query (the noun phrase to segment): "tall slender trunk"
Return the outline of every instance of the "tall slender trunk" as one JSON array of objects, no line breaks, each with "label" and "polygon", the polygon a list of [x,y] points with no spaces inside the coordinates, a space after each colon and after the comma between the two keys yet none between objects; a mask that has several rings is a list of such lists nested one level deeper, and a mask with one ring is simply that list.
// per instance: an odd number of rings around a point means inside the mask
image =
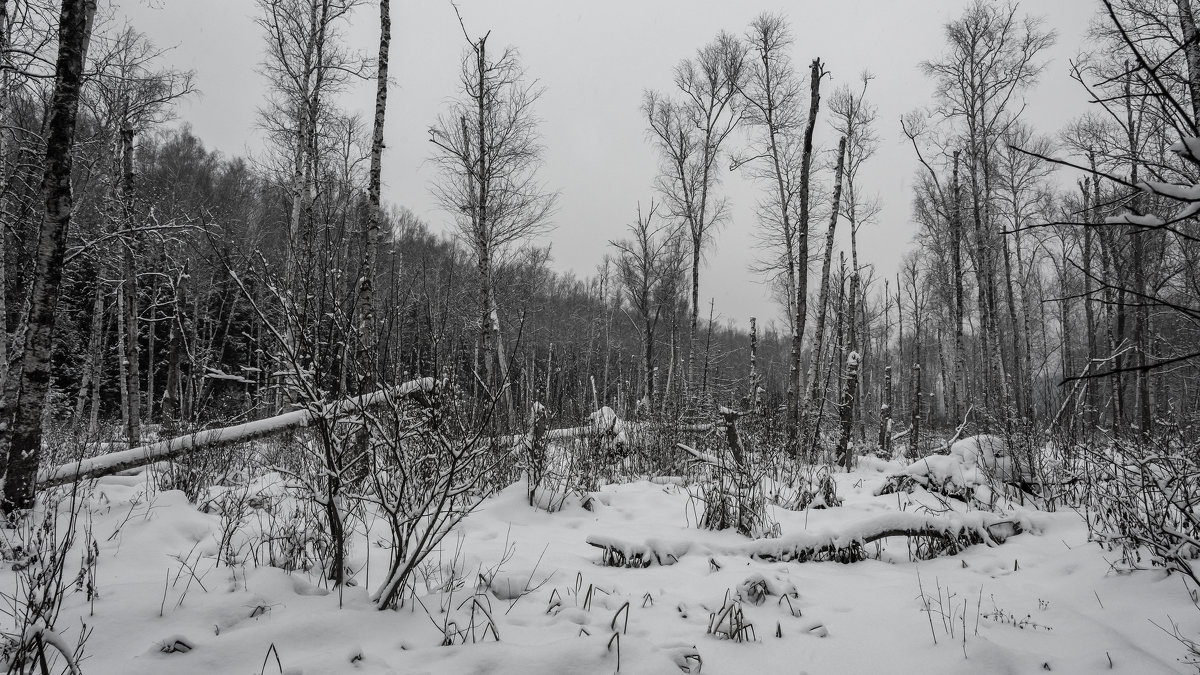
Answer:
[{"label": "tall slender trunk", "polygon": [[797,241],[796,258],[797,262],[795,312],[792,330],[791,361],[788,390],[788,440],[798,449],[797,440],[802,438],[800,406],[803,389],[801,378],[801,362],[804,330],[807,316],[809,185],[814,131],[820,100],[819,88],[822,75],[822,65],[819,59],[814,59],[810,66],[810,106],[808,120],[803,139],[800,181],[800,213],[796,225]]},{"label": "tall slender trunk", "polygon": [[844,390],[840,407],[841,419],[841,436],[839,442],[839,461],[848,471],[851,467],[853,455],[850,442],[853,414],[857,393],[858,380],[861,367],[860,356],[858,352],[854,317],[859,279],[857,271],[851,272],[847,311],[849,318],[847,343],[850,351],[847,357]]},{"label": "tall slender trunk", "polygon": [[750,346],[749,361],[749,371],[748,402],[747,409],[751,412],[756,412],[758,409],[758,401],[759,375],[757,365],[757,322],[756,317],[750,317],[750,327],[749,342]]},{"label": "tall slender trunk", "polygon": [[1191,0],[1175,0],[1182,31],[1183,47],[1188,67],[1188,79],[1187,83],[1192,110],[1193,119],[1200,119],[1200,35],[1197,30]]},{"label": "tall slender trunk", "polygon": [[882,400],[880,408],[880,417],[878,445],[885,454],[891,450],[891,424],[893,397],[892,367],[889,365],[884,367],[884,384]]},{"label": "tall slender trunk", "polygon": [[[47,142],[42,187],[44,207],[27,310],[28,322],[19,367],[16,394],[10,403],[13,407],[10,424],[0,424],[0,456],[7,456],[7,473],[1,507],[7,515],[33,507],[35,499],[35,483],[41,451],[43,413],[51,381],[50,358],[56,323],[56,311],[60,294],[68,232],[73,210],[71,178],[73,144],[84,65],[96,6],[95,0],[63,0],[60,15],[56,77],[46,125]],[[0,422],[9,422],[9,410],[0,411]]]},{"label": "tall slender trunk", "polygon": [[[145,377],[146,385],[144,400],[144,419],[153,420],[155,412],[154,408],[156,393],[155,375],[157,366],[156,362],[159,290],[157,284],[157,275],[151,275],[151,281],[150,298],[147,321],[148,330],[147,335],[147,361]],[[152,262],[151,267],[155,267]]]},{"label": "tall slender trunk", "polygon": [[912,364],[913,394],[910,413],[911,429],[911,448],[910,457],[920,457],[921,400],[922,402],[922,395],[921,366],[918,360]]},{"label": "tall slender trunk", "polygon": [[[1134,346],[1135,362],[1138,368],[1135,377],[1139,432],[1144,435],[1150,434],[1152,425],[1149,379],[1146,368],[1150,317],[1148,303],[1143,301],[1147,291],[1146,269],[1149,263],[1146,258],[1145,245],[1146,231],[1132,227],[1127,229],[1132,239],[1131,263],[1133,276],[1133,291],[1138,296],[1134,309],[1132,342]],[[1126,108],[1126,123],[1129,147],[1130,181],[1131,185],[1138,185],[1139,175],[1137,126],[1141,121],[1135,117],[1130,78],[1126,78],[1124,89]],[[1130,200],[1129,208],[1136,212],[1140,201],[1136,190]]]},{"label": "tall slender trunk", "polygon": [[[1012,352],[1010,372],[1014,405],[1018,416],[1026,416],[1028,412],[1028,399],[1032,393],[1027,391],[1025,378],[1031,373],[1023,373],[1020,366],[1021,356],[1021,332],[1016,305],[1016,297],[1014,279],[1021,275],[1020,254],[1016,253],[1018,264],[1014,271],[1012,260],[1015,254],[1010,250],[1008,235],[1001,235],[1001,253],[1003,258],[1005,277],[1006,305],[1011,333],[1010,338],[1010,348]],[[1014,227],[1020,226],[1017,222]]]},{"label": "tall slender trunk", "polygon": [[[1021,333],[1024,337],[1022,354],[1023,382],[1028,391],[1023,412],[1031,421],[1034,417],[1035,411],[1033,403],[1033,368],[1032,321],[1031,316],[1033,311],[1032,300],[1032,294],[1029,289],[1029,274],[1024,273],[1026,269],[1035,270],[1036,253],[1034,253],[1027,269],[1022,251],[1021,234],[1015,234],[1014,247],[1018,277],[1018,286],[1021,296]],[[1041,293],[1040,280],[1035,280]]]},{"label": "tall slender trunk", "polygon": [[120,290],[123,301],[124,346],[123,361],[125,365],[124,373],[126,377],[126,436],[130,447],[139,446],[141,439],[141,405],[138,294],[137,271],[134,259],[134,250],[137,244],[136,228],[133,211],[133,190],[134,186],[133,153],[134,132],[127,112],[120,132],[121,144],[121,194],[122,224],[130,231],[128,240],[122,245],[123,279]]},{"label": "tall slender trunk", "polygon": [[[8,121],[10,71],[7,65],[7,60],[10,26],[8,0],[0,0],[0,398],[3,399],[7,390],[5,383],[8,375],[9,365],[8,311],[6,302],[7,282],[6,253],[7,249],[6,240],[9,222],[8,203],[9,169],[3,160],[9,156]],[[0,400],[0,416],[4,413],[4,402]]]},{"label": "tall slender trunk", "polygon": [[952,418],[956,420],[961,418],[961,405],[963,397],[969,397],[966,384],[965,345],[964,347],[964,298],[962,258],[962,247],[963,235],[961,205],[961,188],[959,178],[959,164],[960,152],[956,150],[953,154],[951,229],[951,240],[952,273],[954,285],[954,327],[955,331],[954,344],[954,375],[952,383]]},{"label": "tall slender trunk", "polygon": [[[1087,356],[1090,374],[1098,354],[1095,313],[1090,290],[1093,284],[1093,232],[1090,224],[1083,227],[1082,261],[1085,292],[1083,296],[1085,316],[1087,344]],[[1098,199],[1090,199],[1089,182],[1093,184],[1097,197],[1099,189],[1098,178],[1094,176],[1085,180],[1082,186],[1085,220],[1089,223],[1098,223]],[[1098,414],[1098,393],[1094,379],[1090,379],[1085,385],[1087,389],[1086,398],[1087,403],[1086,420],[1089,427],[1093,427],[1097,424]],[[1094,167],[1094,155],[1089,155],[1092,166]]]},{"label": "tall slender trunk", "polygon": [[816,323],[814,327],[814,340],[810,358],[809,380],[810,384],[809,397],[809,406],[814,405],[819,395],[819,375],[824,347],[824,331],[828,307],[829,281],[841,192],[843,181],[843,172],[846,143],[846,138],[842,137],[839,141],[832,206],[829,226],[827,230],[818,303]]},{"label": "tall slender trunk", "polygon": [[103,284],[98,279],[94,289],[93,300],[92,319],[89,334],[87,358],[76,399],[75,420],[75,426],[80,429],[84,428],[82,425],[93,380],[98,379],[100,371],[103,325],[105,319],[103,299]]},{"label": "tall slender trunk", "polygon": [[[173,300],[173,308],[168,336],[168,357],[166,382],[161,404],[161,412],[164,436],[171,437],[178,435],[181,412],[182,364],[184,353],[183,341],[188,333],[185,320],[187,302],[185,280],[187,276],[187,263],[176,277],[172,288]],[[256,364],[260,369],[262,365]]]},{"label": "tall slender trunk", "polygon": [[360,376],[360,392],[366,392],[374,389],[378,365],[376,350],[377,340],[377,301],[374,287],[377,263],[377,250],[382,217],[381,196],[381,169],[388,90],[388,74],[391,32],[390,0],[380,0],[380,39],[378,53],[376,80],[376,94],[368,179],[368,216],[364,242],[364,254],[363,268],[359,282],[359,341],[361,352],[358,361]]},{"label": "tall slender trunk", "polygon": [[[655,398],[654,385],[654,324],[648,316],[644,318],[643,329],[643,388],[647,411],[652,410]],[[643,302],[649,302],[647,294],[643,294]]]}]

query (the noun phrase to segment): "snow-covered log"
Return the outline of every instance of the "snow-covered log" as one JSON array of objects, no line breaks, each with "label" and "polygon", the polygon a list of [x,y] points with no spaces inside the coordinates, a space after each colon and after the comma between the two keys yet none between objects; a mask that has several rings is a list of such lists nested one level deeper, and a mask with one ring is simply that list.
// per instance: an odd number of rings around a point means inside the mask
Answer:
[{"label": "snow-covered log", "polygon": [[1002,544],[1007,538],[1031,528],[1021,519],[980,511],[942,516],[909,512],[892,512],[854,523],[835,532],[803,532],[789,536],[760,539],[733,546],[707,545],[690,541],[668,542],[651,538],[643,542],[633,542],[610,536],[587,536],[587,544],[603,550],[602,565],[645,568],[653,564],[672,565],[685,555],[704,555],[743,556],[776,562],[826,560],[854,561],[862,558],[862,546],[881,539],[898,536],[936,539],[942,542],[946,551],[956,553],[967,546],[982,543],[992,547]]},{"label": "snow-covered log", "polygon": [[333,419],[391,400],[434,391],[436,384],[434,378],[426,377],[315,409],[301,409],[272,417],[229,427],[206,430],[156,443],[65,464],[39,472],[38,487],[45,488],[63,484],[76,480],[108,475],[160,461],[169,460],[202,449],[211,449],[264,437],[292,428],[306,426],[320,418]]},{"label": "snow-covered log", "polygon": [[909,512],[895,512],[868,519],[837,532],[812,534],[806,532],[791,536],[753,541],[743,546],[743,552],[751,557],[778,562],[834,559],[848,561],[860,559],[862,546],[880,539],[897,536],[933,538],[942,540],[948,552],[955,553],[969,545],[981,543],[994,547],[1023,529],[1019,521],[983,511],[969,513],[939,516]]},{"label": "snow-covered log", "polygon": [[[591,423],[575,427],[567,427],[547,430],[545,437],[546,441],[568,441],[581,438],[596,437],[614,439],[617,444],[626,444],[630,442],[629,437],[662,431],[671,430],[683,433],[709,433],[713,428],[713,424],[698,424],[673,426],[656,422],[630,422],[620,419],[610,407],[605,406],[589,415]],[[510,446],[525,442],[528,438],[528,434],[514,434],[498,437],[494,442],[500,446]]]}]

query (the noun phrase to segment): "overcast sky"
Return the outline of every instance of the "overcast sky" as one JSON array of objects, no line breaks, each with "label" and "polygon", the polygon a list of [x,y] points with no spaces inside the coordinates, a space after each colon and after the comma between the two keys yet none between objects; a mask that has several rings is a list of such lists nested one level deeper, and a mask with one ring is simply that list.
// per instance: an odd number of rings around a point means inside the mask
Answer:
[{"label": "overcast sky", "polygon": [[[645,88],[668,89],[673,66],[722,30],[740,33],[758,13],[782,11],[790,20],[796,40],[791,56],[803,74],[811,58],[822,57],[833,77],[822,86],[826,94],[842,83],[854,83],[865,68],[875,73],[867,97],[878,106],[879,153],[863,170],[861,189],[878,194],[883,208],[877,223],[860,234],[860,257],[883,275],[893,275],[913,235],[910,188],[917,161],[898,127],[900,114],[930,104],[932,89],[917,65],[941,53],[943,24],[960,14],[967,0],[830,0],[801,2],[709,0],[459,0],[458,4],[472,37],[491,31],[488,45],[518,47],[529,75],[546,87],[537,107],[546,151],[542,179],[562,195],[549,240],[556,268],[592,275],[612,239],[621,238],[640,201],[649,202],[659,161],[646,138],[639,106]],[[207,145],[228,154],[260,153],[262,142],[255,118],[266,85],[257,71],[263,53],[254,0],[115,0],[131,24],[171,51],[164,57],[174,67],[195,70],[201,94],[182,105],[179,115]],[[455,89],[459,59],[466,44],[449,0],[393,0],[392,85],[389,96],[383,176],[385,201],[406,205],[437,230],[449,219],[435,204],[428,190],[433,172],[427,130]],[[747,269],[755,257],[752,235],[757,188],[737,174],[724,173],[721,189],[730,198],[731,218],[718,235],[701,277],[701,298],[715,298],[717,316],[744,325],[752,315],[767,323],[782,317],[761,279]],[[1060,36],[1040,86],[1029,94],[1025,120],[1051,134],[1086,108],[1086,95],[1068,76],[1068,61],[1078,53],[1084,30],[1097,5],[1091,0],[1045,0],[1024,3],[1022,9],[1041,16]],[[370,55],[377,51],[378,8],[373,0],[355,13],[346,41]],[[375,84],[366,83],[347,94],[343,104],[370,120]],[[817,138],[819,147],[835,144],[822,113]]]}]

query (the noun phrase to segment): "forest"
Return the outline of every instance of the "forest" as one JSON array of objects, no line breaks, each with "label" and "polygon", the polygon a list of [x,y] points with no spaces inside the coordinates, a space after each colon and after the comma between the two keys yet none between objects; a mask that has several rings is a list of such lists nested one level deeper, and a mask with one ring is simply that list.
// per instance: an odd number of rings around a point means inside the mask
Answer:
[{"label": "forest", "polygon": [[[912,77],[934,95],[896,120],[881,116],[876,74],[833,77],[839,54],[810,54],[801,9],[758,8],[742,23],[696,39],[661,82],[615,104],[637,111],[656,175],[640,194],[607,196],[629,206],[593,269],[569,271],[556,264],[553,237],[580,225],[557,219],[570,194],[546,168],[545,85],[517,49],[452,2],[441,13],[459,37],[455,87],[435,118],[401,121],[422,131],[432,218],[389,196],[386,166],[397,72],[422,66],[391,59],[393,27],[410,9],[390,0],[256,0],[245,3],[261,40],[255,129],[264,150],[237,155],[214,150],[183,114],[200,93],[196,74],[102,0],[0,0],[0,513],[0,662],[10,673],[223,672],[791,672],[875,672],[879,656],[851,653],[878,637],[900,672],[1200,671],[1200,40],[1192,0],[1098,0],[1077,36],[1047,25],[1036,3],[964,0],[944,19],[938,44],[911,44]],[[885,274],[860,244],[896,227],[870,178],[884,142],[906,148],[908,242]],[[1025,113],[1047,68],[1067,69],[1089,108],[1061,128],[1036,128]],[[730,274],[760,281],[774,314],[750,318],[717,304],[711,290]],[[721,243],[752,240],[757,258],[749,270],[722,269]],[[732,175],[754,186],[754,222],[733,221]],[[1068,38],[1083,46],[1070,63],[1050,62],[1050,49]],[[348,36],[366,23],[379,39],[366,50]]]}]

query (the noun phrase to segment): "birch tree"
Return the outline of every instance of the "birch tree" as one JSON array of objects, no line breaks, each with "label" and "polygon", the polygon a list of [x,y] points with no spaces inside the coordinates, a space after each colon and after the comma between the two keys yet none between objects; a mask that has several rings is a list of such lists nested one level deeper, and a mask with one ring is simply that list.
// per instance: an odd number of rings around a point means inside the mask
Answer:
[{"label": "birch tree", "polygon": [[382,219],[381,188],[382,158],[384,146],[384,127],[386,118],[391,27],[390,0],[380,0],[380,37],[377,60],[376,89],[368,179],[368,204],[367,225],[364,240],[364,259],[359,281],[358,305],[360,319],[358,323],[360,347],[363,355],[358,360],[360,368],[361,388],[365,391],[372,389],[378,356],[376,352],[377,341],[375,279],[377,272],[377,252],[380,236],[380,224]]},{"label": "birch tree", "polygon": [[699,312],[700,266],[706,246],[710,243],[717,227],[727,215],[725,201],[715,193],[719,178],[719,162],[725,141],[741,121],[742,111],[738,93],[746,74],[746,48],[735,36],[722,32],[712,41],[698,50],[694,58],[685,59],[675,68],[673,82],[678,93],[672,96],[653,90],[645,91],[641,110],[647,121],[649,135],[660,154],[661,162],[658,187],[669,215],[683,223],[689,236],[691,264],[691,292],[687,381],[694,380],[695,344]]},{"label": "birch tree", "polygon": [[[543,152],[534,106],[543,92],[536,82],[528,80],[516,49],[508,46],[497,54],[488,51],[490,32],[476,39],[467,38],[468,46],[463,55],[459,77],[459,95],[429,130],[440,175],[433,186],[434,196],[455,221],[458,237],[472,251],[478,278],[477,306],[479,358],[476,366],[482,366],[485,385],[494,391],[508,381],[508,364],[501,337],[500,312],[493,283],[496,267],[515,246],[546,230],[557,198],[538,178]],[[516,420],[510,389],[503,390],[510,421]]]},{"label": "birch tree", "polygon": [[68,231],[70,227],[73,209],[71,174],[80,90],[96,5],[95,0],[62,0],[59,24],[59,43],[55,71],[55,81],[46,127],[45,163],[42,180],[44,207],[32,282],[27,301],[27,328],[18,368],[15,396],[11,398],[12,411],[0,410],[0,456],[7,456],[7,476],[0,508],[7,516],[31,508],[35,500],[35,485],[42,444],[42,417],[50,382],[50,356],[56,325],[56,312],[61,288]]},{"label": "birch tree", "polygon": [[795,42],[782,15],[764,13],[753,20],[744,37],[748,50],[746,58],[746,77],[739,90],[745,102],[743,116],[751,137],[749,148],[734,158],[732,164],[764,187],[764,196],[758,205],[759,241],[767,256],[758,270],[772,277],[783,276],[788,322],[793,319],[798,270],[803,266],[797,259],[797,203],[800,187],[801,134],[805,123],[802,109],[803,85],[793,66],[788,53]]},{"label": "birch tree", "polygon": [[997,245],[995,238],[994,154],[1001,134],[1021,111],[1020,94],[1036,82],[1044,66],[1042,53],[1056,41],[1056,34],[1043,28],[1040,18],[1018,15],[1017,4],[1000,4],[992,0],[975,0],[960,17],[945,25],[946,50],[940,57],[920,64],[924,72],[934,80],[938,99],[932,115],[957,125],[947,145],[961,145],[967,175],[969,212],[974,238],[971,251],[976,272],[983,350],[990,363],[988,385],[984,387],[985,399],[995,391],[1000,410],[1006,410],[1014,394],[1005,372],[1016,370],[1019,354],[1013,353],[1005,360],[999,316]]}]

